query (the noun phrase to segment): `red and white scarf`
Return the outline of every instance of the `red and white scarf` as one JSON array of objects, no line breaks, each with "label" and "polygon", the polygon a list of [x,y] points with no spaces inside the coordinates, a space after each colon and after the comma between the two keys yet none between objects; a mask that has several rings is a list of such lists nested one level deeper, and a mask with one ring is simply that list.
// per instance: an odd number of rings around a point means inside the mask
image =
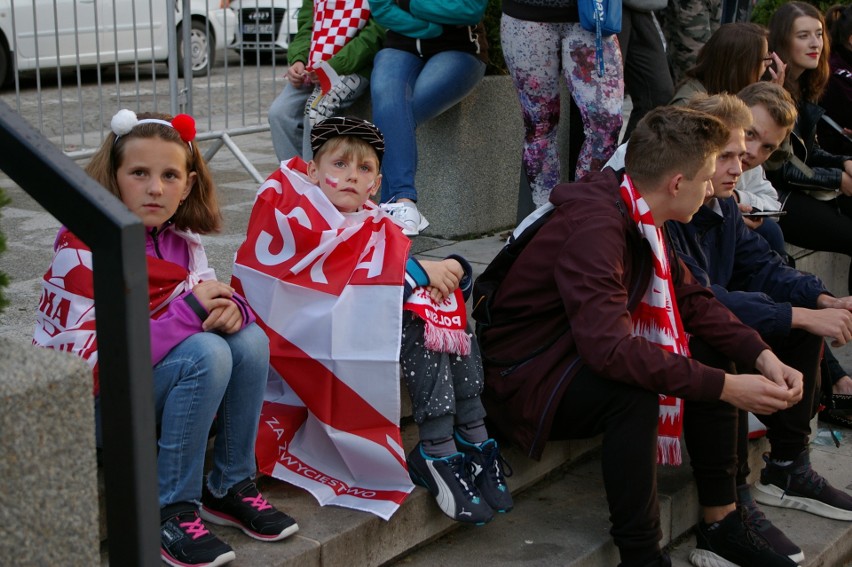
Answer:
[{"label": "red and white scarf", "polygon": [[469,355],[471,350],[471,338],[466,329],[466,311],[464,299],[461,289],[457,288],[439,304],[432,300],[429,290],[424,287],[416,287],[404,304],[403,308],[416,314],[425,321],[424,345],[428,350],[464,355]]},{"label": "red and white scarf", "polygon": [[247,228],[246,239],[236,254],[232,284],[248,301],[270,340],[270,371],[256,447],[259,471],[307,489],[321,505],[332,504],[368,511],[388,520],[413,488],[407,470],[400,432],[400,389],[399,356],[401,339],[403,286],[410,242],[391,219],[368,200],[361,212],[341,214],[305,174],[306,164],[297,156],[276,171],[260,186]]},{"label": "red and white scarf", "polygon": [[[656,227],[649,206],[636,190],[628,176],[624,175],[620,190],[622,199],[643,238],[648,241],[653,255],[653,270],[650,283],[642,299],[632,314],[634,336],[640,336],[668,351],[689,357],[688,339],[684,330],[677,306],[669,261],[662,230]],[[682,428],[683,401],[678,398],[661,394],[658,436],[658,462],[662,464],[680,465],[681,461],[680,436]]]},{"label": "red and white scarf", "polygon": [[[89,248],[78,238],[63,228],[58,235],[55,245],[55,256],[42,281],[42,292],[37,312],[33,341],[35,345],[74,353],[84,359],[93,370],[94,380],[93,392],[96,396],[99,392],[99,382],[97,342],[95,324],[92,254]],[[199,237],[193,233],[174,231],[187,241],[190,260],[189,269],[168,261],[147,256],[149,292],[149,308],[152,318],[160,317],[169,303],[202,280],[215,279],[215,273],[210,269]]]}]

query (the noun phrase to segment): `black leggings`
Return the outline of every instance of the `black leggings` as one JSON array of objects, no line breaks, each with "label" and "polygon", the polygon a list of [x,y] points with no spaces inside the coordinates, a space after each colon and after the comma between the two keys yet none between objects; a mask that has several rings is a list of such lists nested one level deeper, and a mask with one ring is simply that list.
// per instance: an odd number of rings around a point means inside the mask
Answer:
[{"label": "black leggings", "polygon": [[[785,240],[797,246],[814,250],[840,253],[852,257],[852,198],[842,195],[830,201],[820,201],[805,193],[794,191],[787,197],[784,207],[787,214],[780,217],[779,223],[783,231]],[[852,265],[848,278],[848,292],[852,295]]]}]

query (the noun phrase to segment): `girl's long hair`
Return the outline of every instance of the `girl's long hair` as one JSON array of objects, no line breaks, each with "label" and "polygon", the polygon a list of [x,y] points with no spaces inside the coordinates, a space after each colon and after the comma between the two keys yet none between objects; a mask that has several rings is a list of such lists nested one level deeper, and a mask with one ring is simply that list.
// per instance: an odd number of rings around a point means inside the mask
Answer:
[{"label": "girl's long hair", "polygon": [[[769,48],[776,53],[787,64],[790,60],[790,47],[792,43],[794,23],[799,17],[810,17],[818,20],[825,31],[825,21],[821,12],[812,5],[801,2],[790,2],[779,7],[772,16],[769,23]],[[829,79],[830,71],[829,65],[830,41],[828,35],[824,33],[823,38],[824,43],[816,69],[806,69],[796,80],[788,73],[785,79],[785,87],[797,101],[807,101],[816,103],[820,99]]]},{"label": "girl's long hair", "polygon": [[[116,179],[116,173],[122,162],[127,141],[136,138],[150,139],[155,138],[180,145],[185,150],[187,173],[196,172],[195,182],[188,196],[172,217],[172,221],[177,228],[203,234],[220,231],[222,218],[216,194],[215,185],[206,163],[194,141],[190,145],[182,140],[177,130],[169,126],[153,123],[135,125],[129,133],[118,137],[114,132],[110,133],[86,167],[86,172],[118,198],[122,199]],[[155,118],[171,122],[172,116],[160,113],[139,113],[138,119]]]},{"label": "girl's long hair", "polygon": [[767,37],[767,29],[757,24],[737,22],[721,25],[701,49],[697,57],[696,65],[686,72],[687,76],[699,80],[710,95],[724,92],[735,94],[746,86],[758,81],[763,70],[763,59],[766,55]]}]

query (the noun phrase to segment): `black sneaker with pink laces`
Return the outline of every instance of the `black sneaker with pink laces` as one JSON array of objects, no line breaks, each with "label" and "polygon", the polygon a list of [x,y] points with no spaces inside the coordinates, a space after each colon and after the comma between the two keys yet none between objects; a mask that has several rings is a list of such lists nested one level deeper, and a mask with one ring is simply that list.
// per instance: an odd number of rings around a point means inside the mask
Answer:
[{"label": "black sneaker with pink laces", "polygon": [[200,514],[204,520],[219,525],[236,527],[252,538],[263,541],[276,541],[286,538],[299,530],[298,526],[294,519],[272,506],[261,494],[250,477],[231,487],[223,498],[216,498],[210,492],[205,481],[203,487]]},{"label": "black sneaker with pink laces", "polygon": [[205,567],[214,567],[226,564],[235,559],[235,554],[231,547],[209,532],[198,514],[197,506],[190,502],[177,502],[161,509],[161,558],[165,563],[174,567],[200,566]]}]

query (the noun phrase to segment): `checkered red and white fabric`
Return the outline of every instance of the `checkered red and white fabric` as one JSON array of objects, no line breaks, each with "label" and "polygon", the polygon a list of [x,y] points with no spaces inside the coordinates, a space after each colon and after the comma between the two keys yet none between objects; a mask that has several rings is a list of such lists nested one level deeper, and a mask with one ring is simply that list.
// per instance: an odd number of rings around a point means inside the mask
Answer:
[{"label": "checkered red and white fabric", "polygon": [[370,16],[368,0],[314,0],[314,20],[308,68],[312,69],[316,67],[323,61],[327,61],[334,55],[365,26]]}]

